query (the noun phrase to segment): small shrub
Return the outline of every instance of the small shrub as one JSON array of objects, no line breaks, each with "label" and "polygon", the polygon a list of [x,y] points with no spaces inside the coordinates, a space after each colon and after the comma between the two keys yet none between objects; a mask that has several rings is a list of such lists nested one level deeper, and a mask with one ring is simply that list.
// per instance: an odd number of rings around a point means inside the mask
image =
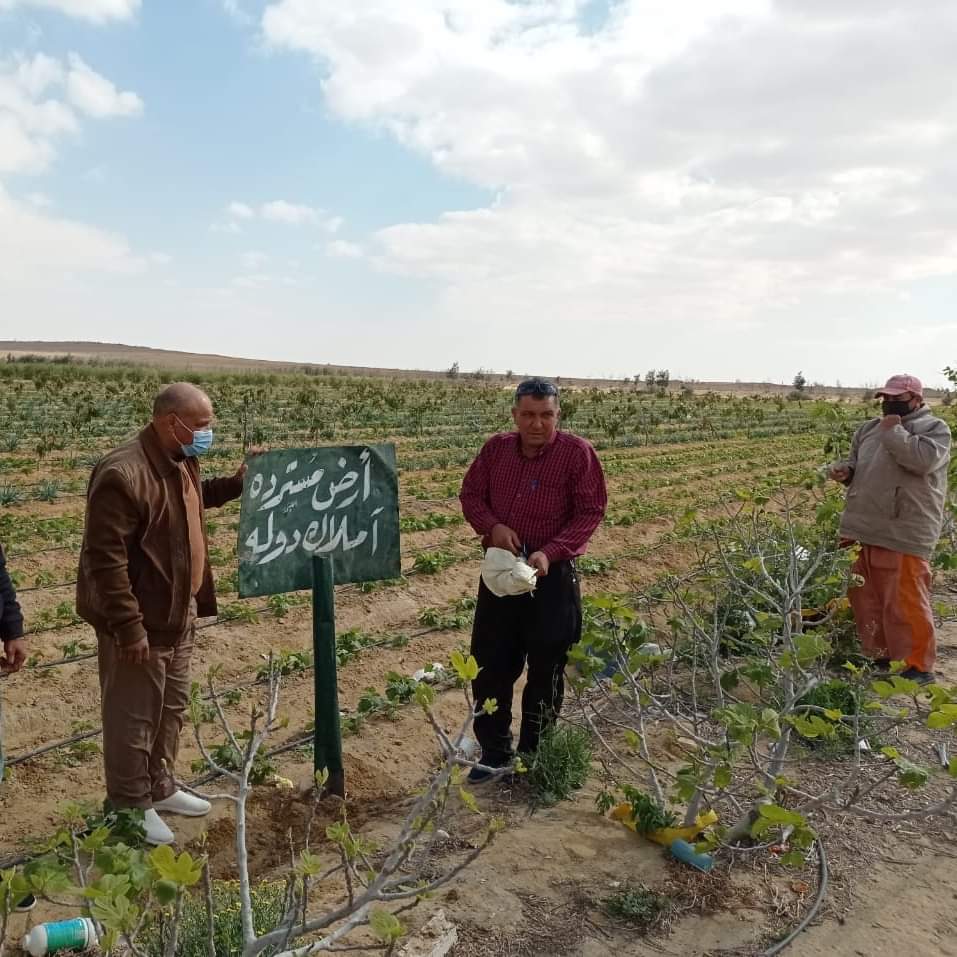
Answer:
[{"label": "small shrub", "polygon": [[257,680],[262,681],[268,679],[271,673],[283,676],[287,676],[302,673],[310,669],[313,665],[312,652],[307,650],[299,651],[283,650],[273,656],[271,661],[258,668],[256,674]]},{"label": "small shrub", "polygon": [[633,787],[625,785],[622,789],[626,799],[630,803],[633,816],[635,820],[637,833],[644,835],[663,828],[672,827],[677,824],[677,816],[672,812],[660,804],[652,797]]},{"label": "small shrub", "polygon": [[450,566],[456,562],[456,556],[443,551],[437,550],[435,551],[422,552],[415,556],[413,567],[413,571],[426,574],[435,574],[444,569]]},{"label": "small shrub", "polygon": [[[215,950],[217,955],[228,957],[241,954],[243,949],[238,882],[214,881],[212,886],[213,896],[213,918]],[[206,904],[200,894],[190,894],[185,899],[176,950],[177,957],[208,957]],[[257,934],[262,934],[279,925],[284,915],[285,889],[284,881],[262,882],[251,890],[254,928]],[[165,928],[158,922],[148,928],[143,941],[143,950],[150,957],[163,957],[165,941]],[[262,952],[267,955],[276,954],[279,948],[275,947]]]},{"label": "small shrub", "polygon": [[633,884],[628,882],[617,893],[603,901],[604,908],[607,914],[613,918],[644,929],[650,928],[659,922],[668,908],[668,899],[639,884]]},{"label": "small shrub", "polygon": [[[226,770],[237,772],[241,769],[245,757],[226,741],[209,749],[210,756],[217,766]],[[276,767],[267,755],[264,748],[261,746],[255,757],[249,777],[250,784],[262,784],[276,772]],[[192,762],[191,769],[196,773],[213,770],[202,757]],[[245,731],[236,735],[242,748],[249,739],[249,732]]]},{"label": "small shrub", "polygon": [[36,495],[37,499],[41,501],[50,502],[54,501],[58,497],[60,490],[60,483],[55,480],[45,480],[38,483]]},{"label": "small shrub", "polygon": [[524,758],[528,770],[527,780],[535,802],[548,806],[567,799],[585,783],[591,768],[592,742],[588,731],[568,724],[555,724],[546,729],[542,735],[538,748],[534,755]]},{"label": "small shrub", "polygon": [[10,506],[18,504],[23,501],[24,496],[22,492],[16,485],[10,484],[0,485],[0,505],[5,506]]}]

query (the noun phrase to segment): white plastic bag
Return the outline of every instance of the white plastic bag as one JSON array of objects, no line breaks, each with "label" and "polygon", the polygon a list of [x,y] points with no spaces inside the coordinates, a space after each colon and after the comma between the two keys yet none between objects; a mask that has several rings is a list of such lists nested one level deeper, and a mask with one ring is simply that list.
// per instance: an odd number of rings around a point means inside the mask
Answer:
[{"label": "white plastic bag", "polygon": [[536,586],[536,569],[529,565],[525,561],[506,550],[492,547],[488,549],[481,566],[481,576],[487,588],[498,597],[513,596],[533,592]]}]

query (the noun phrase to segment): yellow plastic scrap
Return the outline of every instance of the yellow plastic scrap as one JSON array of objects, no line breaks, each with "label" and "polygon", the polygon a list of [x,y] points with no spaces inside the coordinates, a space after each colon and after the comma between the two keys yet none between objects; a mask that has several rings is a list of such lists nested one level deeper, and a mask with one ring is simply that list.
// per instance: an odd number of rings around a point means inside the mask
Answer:
[{"label": "yellow plastic scrap", "polygon": [[839,614],[849,610],[850,606],[849,600],[844,596],[832,599],[822,607],[818,608],[802,608],[802,618],[807,621],[813,622],[824,618],[831,614]]},{"label": "yellow plastic scrap", "polygon": [[[718,821],[718,815],[713,809],[697,816],[693,825],[687,826],[662,828],[644,835],[648,839],[668,848],[674,840],[681,839],[690,842],[697,838],[704,830]],[[636,833],[637,827],[632,811],[632,806],[628,803],[621,803],[609,812],[610,819],[618,821]]]}]

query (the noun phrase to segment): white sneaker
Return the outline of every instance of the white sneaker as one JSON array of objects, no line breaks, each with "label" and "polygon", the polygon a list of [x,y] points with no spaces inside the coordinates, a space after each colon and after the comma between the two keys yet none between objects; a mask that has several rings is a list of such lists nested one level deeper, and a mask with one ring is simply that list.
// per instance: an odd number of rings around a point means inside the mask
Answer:
[{"label": "white sneaker", "polygon": [[190,817],[202,817],[209,813],[211,805],[208,801],[190,794],[182,790],[177,790],[168,798],[154,803],[153,806],[156,810]]},{"label": "white sneaker", "polygon": [[175,837],[173,832],[160,817],[154,808],[145,809],[144,822],[147,843],[154,845],[165,845],[174,843]]}]

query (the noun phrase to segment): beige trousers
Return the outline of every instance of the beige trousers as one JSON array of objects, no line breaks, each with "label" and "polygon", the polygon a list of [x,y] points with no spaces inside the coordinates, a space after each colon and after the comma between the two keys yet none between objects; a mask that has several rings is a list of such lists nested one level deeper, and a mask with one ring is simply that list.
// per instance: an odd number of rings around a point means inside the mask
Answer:
[{"label": "beige trousers", "polygon": [[173,771],[190,691],[190,664],[195,630],[192,622],[186,634],[172,645],[151,645],[148,663],[130,664],[118,660],[118,647],[111,635],[97,634],[103,734],[103,749],[107,798],[113,808],[147,808],[171,795],[176,789]]}]

